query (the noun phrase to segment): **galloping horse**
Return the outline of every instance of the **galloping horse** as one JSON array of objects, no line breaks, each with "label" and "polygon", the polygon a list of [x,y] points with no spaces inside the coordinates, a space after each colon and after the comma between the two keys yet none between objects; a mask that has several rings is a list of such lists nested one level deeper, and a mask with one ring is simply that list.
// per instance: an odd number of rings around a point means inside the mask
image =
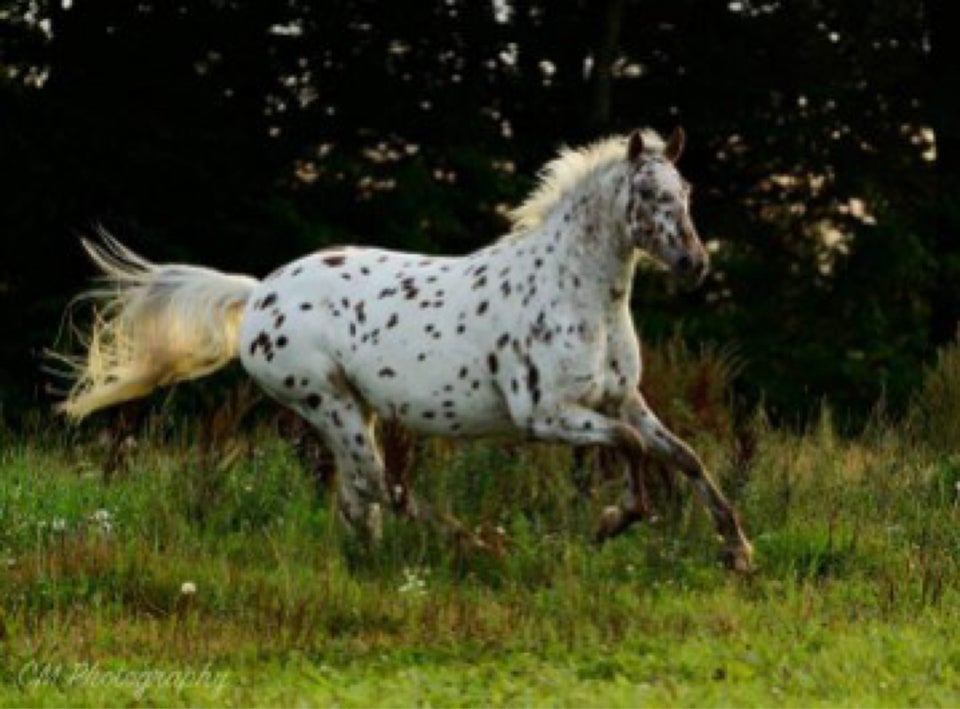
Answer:
[{"label": "galloping horse", "polygon": [[731,568],[749,569],[752,550],[735,513],[690,447],[663,426],[637,391],[641,373],[640,347],[629,307],[632,282],[641,250],[667,266],[681,279],[699,284],[708,268],[708,256],[697,235],[689,213],[689,187],[675,167],[685,136],[678,127],[665,142],[648,130],[608,139],[579,150],[565,150],[542,170],[540,185],[513,214],[512,232],[485,248],[462,257],[437,257],[358,247],[333,247],[287,264],[262,281],[193,266],[151,264],[104,234],[102,244],[83,243],[105,275],[106,287],[91,293],[103,305],[86,340],[87,354],[74,361],[76,381],[60,409],[75,420],[111,404],[143,396],[157,387],[209,374],[239,356],[246,371],[274,398],[312,422],[334,454],[340,476],[339,506],[346,523],[379,537],[381,505],[390,501],[373,426],[375,416],[397,420],[419,432],[453,437],[511,435],[538,440],[614,447],[629,461],[622,503],[603,510],[598,537],[617,535],[644,515],[640,461],[647,452],[682,470],[710,511],[723,542],[723,558]]}]

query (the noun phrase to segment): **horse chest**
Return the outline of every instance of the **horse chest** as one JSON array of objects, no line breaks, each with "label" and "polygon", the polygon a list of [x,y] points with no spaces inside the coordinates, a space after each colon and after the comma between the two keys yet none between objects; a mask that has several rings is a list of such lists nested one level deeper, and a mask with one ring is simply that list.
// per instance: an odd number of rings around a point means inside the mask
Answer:
[{"label": "horse chest", "polygon": [[623,330],[631,324],[618,314],[604,312],[601,308],[587,309],[572,309],[556,314],[551,327],[555,337],[550,338],[548,346],[542,346],[535,351],[535,356],[544,371],[546,381],[556,397],[574,400],[588,406],[592,406],[623,390],[638,379],[639,361],[635,345],[631,349],[632,329]]},{"label": "horse chest", "polygon": [[613,396],[635,391],[641,377],[641,361],[640,346],[629,310],[625,306],[612,313],[605,346],[604,389],[607,394]]}]

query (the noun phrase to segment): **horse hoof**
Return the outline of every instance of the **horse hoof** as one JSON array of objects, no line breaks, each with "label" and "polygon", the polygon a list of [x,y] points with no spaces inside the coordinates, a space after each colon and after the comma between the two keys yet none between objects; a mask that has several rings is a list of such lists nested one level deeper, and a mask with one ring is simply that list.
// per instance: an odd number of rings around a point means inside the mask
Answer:
[{"label": "horse hoof", "polygon": [[721,555],[721,559],[724,566],[728,569],[737,573],[743,574],[747,574],[751,572],[753,568],[752,563],[753,551],[752,546],[746,541],[738,545],[724,548]]},{"label": "horse hoof", "polygon": [[606,506],[602,512],[595,538],[597,544],[603,544],[606,540],[618,535],[623,526],[624,516],[623,510],[618,506]]}]

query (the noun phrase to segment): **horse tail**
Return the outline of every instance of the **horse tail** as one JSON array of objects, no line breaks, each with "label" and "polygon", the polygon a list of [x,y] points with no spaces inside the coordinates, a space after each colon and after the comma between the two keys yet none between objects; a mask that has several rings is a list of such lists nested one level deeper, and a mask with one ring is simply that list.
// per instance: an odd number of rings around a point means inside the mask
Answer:
[{"label": "horse tail", "polygon": [[51,354],[64,366],[72,384],[65,400],[57,405],[58,411],[77,421],[93,412],[121,402],[145,396],[158,387],[205,376],[225,366],[238,355],[238,335],[246,303],[258,281],[250,276],[228,274],[205,268],[178,264],[154,264],[134,253],[104,231],[99,232],[103,243],[81,240],[84,248],[102,273],[101,284],[78,298],[94,302],[93,319],[87,331],[77,331],[86,352],[79,356]]}]

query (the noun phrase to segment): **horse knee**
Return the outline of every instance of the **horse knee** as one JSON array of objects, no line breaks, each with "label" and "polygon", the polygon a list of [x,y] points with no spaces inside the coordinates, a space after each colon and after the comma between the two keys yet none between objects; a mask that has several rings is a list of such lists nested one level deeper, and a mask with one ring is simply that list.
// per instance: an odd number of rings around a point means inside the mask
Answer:
[{"label": "horse knee", "polygon": [[694,481],[704,478],[705,473],[705,466],[697,455],[690,447],[680,440],[667,441],[668,449],[667,458],[682,471],[684,475]]}]

